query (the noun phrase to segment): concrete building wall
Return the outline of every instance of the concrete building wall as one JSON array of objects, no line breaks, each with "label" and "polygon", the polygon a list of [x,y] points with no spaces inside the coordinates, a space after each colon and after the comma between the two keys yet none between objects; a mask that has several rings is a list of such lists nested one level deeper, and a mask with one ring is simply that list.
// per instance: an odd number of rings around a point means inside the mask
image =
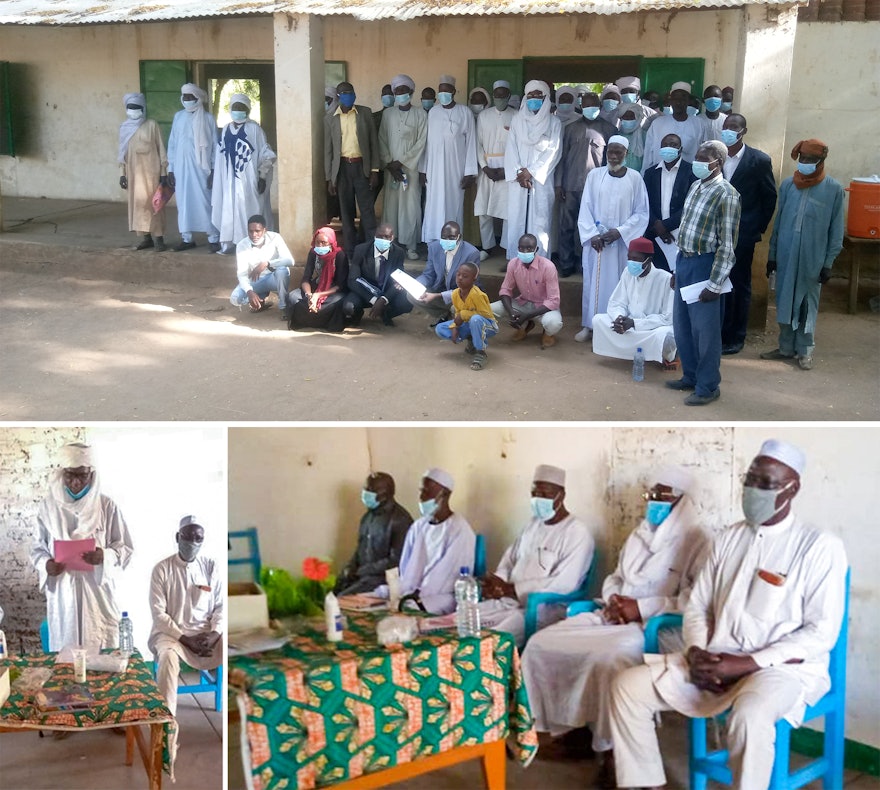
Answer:
[{"label": "concrete building wall", "polygon": [[713,530],[741,518],[739,479],[765,438],[773,435],[799,444],[810,458],[796,508],[807,520],[840,536],[846,545],[853,578],[850,628],[848,738],[880,747],[876,715],[880,701],[872,660],[878,645],[874,614],[880,593],[876,574],[880,553],[869,514],[870,487],[880,474],[880,433],[877,429],[729,427],[520,427],[449,428],[231,428],[229,435],[229,529],[258,526],[264,563],[286,568],[297,574],[305,556],[332,556],[336,569],[345,562],[356,544],[356,526],[363,511],[358,493],[369,470],[386,470],[396,478],[399,501],[415,516],[419,481],[424,469],[437,464],[453,473],[457,484],[450,503],[487,539],[489,567],[494,567],[505,547],[513,540],[529,515],[529,483],[536,463],[555,463],[568,469],[567,507],[591,526],[600,552],[602,576],[614,563],[620,546],[643,512],[642,490],[652,483],[652,468],[670,462],[692,466],[699,481],[698,503],[707,528]]}]

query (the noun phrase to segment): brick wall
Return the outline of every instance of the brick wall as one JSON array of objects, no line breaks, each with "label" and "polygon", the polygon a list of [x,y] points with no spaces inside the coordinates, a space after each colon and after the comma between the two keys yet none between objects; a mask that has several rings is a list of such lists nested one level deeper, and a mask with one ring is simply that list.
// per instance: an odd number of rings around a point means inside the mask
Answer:
[{"label": "brick wall", "polygon": [[4,630],[10,651],[39,649],[39,626],[45,615],[45,597],[39,592],[37,574],[28,560],[34,539],[37,506],[47,493],[48,480],[59,456],[58,450],[66,443],[85,440],[85,430],[81,428],[36,427],[32,428],[0,428],[0,604],[6,614],[0,627]]}]

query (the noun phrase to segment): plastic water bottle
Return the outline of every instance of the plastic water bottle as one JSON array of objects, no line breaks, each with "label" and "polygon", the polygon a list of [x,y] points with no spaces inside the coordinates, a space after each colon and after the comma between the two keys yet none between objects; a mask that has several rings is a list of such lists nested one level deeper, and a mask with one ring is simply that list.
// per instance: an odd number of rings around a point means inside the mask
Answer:
[{"label": "plastic water bottle", "polygon": [[8,654],[6,638],[4,631],[0,630],[0,660],[4,660],[8,658]]},{"label": "plastic water bottle", "polygon": [[456,621],[459,637],[478,636],[480,632],[480,615],[478,606],[479,598],[479,587],[477,581],[470,573],[469,567],[463,565],[460,569],[460,574],[454,585],[454,589],[456,605]]},{"label": "plastic water bottle", "polygon": [[641,347],[638,347],[635,353],[633,361],[632,377],[634,381],[639,382],[643,381],[644,377],[644,366],[645,360],[643,351]]},{"label": "plastic water bottle", "polygon": [[402,175],[401,188],[404,192],[408,189],[408,177],[407,175],[404,171]]},{"label": "plastic water bottle", "polygon": [[325,622],[328,642],[338,642],[342,640],[343,636],[343,627],[341,611],[338,600],[333,591],[327,593],[324,606],[325,614]]},{"label": "plastic water bottle", "polygon": [[769,291],[776,291],[776,271],[772,271],[769,276]]},{"label": "plastic water bottle", "polygon": [[133,625],[131,620],[128,616],[127,611],[123,611],[119,626],[119,647],[120,651],[129,654],[134,653],[133,632]]},{"label": "plastic water bottle", "polygon": [[598,221],[595,223],[598,235],[600,236],[608,232],[608,228]]}]

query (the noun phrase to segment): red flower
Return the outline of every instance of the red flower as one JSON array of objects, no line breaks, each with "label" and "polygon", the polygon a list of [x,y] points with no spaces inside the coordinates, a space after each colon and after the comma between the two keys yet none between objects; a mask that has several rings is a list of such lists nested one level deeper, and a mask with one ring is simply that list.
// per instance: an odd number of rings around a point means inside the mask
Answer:
[{"label": "red flower", "polygon": [[309,580],[321,582],[327,578],[330,572],[330,564],[315,557],[308,557],[303,562],[302,568],[304,576]]}]

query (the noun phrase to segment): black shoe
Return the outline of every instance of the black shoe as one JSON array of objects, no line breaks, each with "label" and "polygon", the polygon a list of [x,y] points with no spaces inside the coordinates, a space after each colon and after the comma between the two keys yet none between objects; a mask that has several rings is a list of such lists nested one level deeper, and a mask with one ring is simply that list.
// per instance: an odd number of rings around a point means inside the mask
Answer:
[{"label": "black shoe", "polygon": [[167,250],[167,247],[162,236],[154,238],[154,248],[156,252],[163,252]]},{"label": "black shoe", "polygon": [[213,253],[219,253],[221,250],[221,244],[218,242],[209,243],[209,250]]},{"label": "black shoe", "polygon": [[153,238],[149,235],[145,235],[141,242],[135,247],[135,250],[139,251],[155,247]]},{"label": "black shoe", "polygon": [[721,351],[722,355],[733,355],[738,353],[742,351],[744,347],[744,343],[740,342],[739,343],[735,343],[723,345]]},{"label": "black shoe", "polygon": [[193,249],[197,246],[195,242],[191,242],[181,241],[171,249],[176,252],[181,252]]},{"label": "black shoe", "polygon": [[668,388],[679,391],[691,391],[695,389],[695,384],[687,382],[683,379],[679,379],[665,382],[665,386]]},{"label": "black shoe", "polygon": [[383,317],[383,325],[390,327],[394,327],[396,326],[393,319],[390,317]]},{"label": "black shoe", "polygon": [[570,270],[559,270],[558,275],[561,278],[566,278],[572,276],[575,272],[574,268]]},{"label": "black shoe", "polygon": [[720,398],[720,389],[716,389],[712,394],[705,396],[697,395],[695,392],[688,396],[684,401],[685,405],[693,406],[698,405],[705,405],[714,401]]}]

